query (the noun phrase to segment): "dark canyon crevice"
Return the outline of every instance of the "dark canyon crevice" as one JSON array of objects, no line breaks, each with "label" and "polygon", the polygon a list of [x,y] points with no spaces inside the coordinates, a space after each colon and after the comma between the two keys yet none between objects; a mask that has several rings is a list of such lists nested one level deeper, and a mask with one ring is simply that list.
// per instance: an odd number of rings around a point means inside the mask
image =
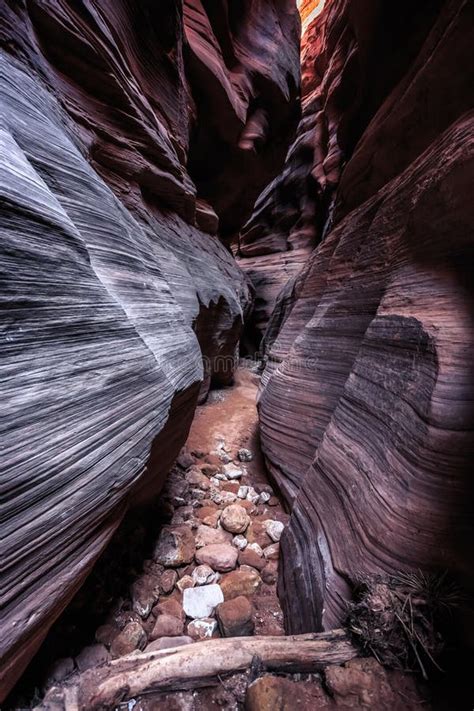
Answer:
[{"label": "dark canyon crevice", "polygon": [[[201,405],[212,388],[232,385],[238,352],[258,354],[260,371],[258,403],[261,447],[272,482],[285,502],[278,589],[288,634],[339,628],[358,577],[413,571],[448,571],[468,601],[474,586],[472,570],[474,422],[473,223],[473,3],[468,0],[335,0],[299,2],[304,28],[300,49],[300,20],[295,0],[165,0],[4,0],[0,7],[0,183],[2,384],[1,453],[2,531],[0,701],[15,685],[54,623],[80,589],[129,510],[155,504]],[[472,645],[473,615],[465,608],[452,622],[464,642]]]}]

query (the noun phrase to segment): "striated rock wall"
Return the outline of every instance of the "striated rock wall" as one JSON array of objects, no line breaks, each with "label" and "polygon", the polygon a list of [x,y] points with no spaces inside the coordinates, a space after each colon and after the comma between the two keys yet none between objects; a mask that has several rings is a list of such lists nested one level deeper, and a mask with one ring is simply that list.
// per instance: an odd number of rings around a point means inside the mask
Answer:
[{"label": "striated rock wall", "polygon": [[[441,0],[393,3],[334,0],[326,3],[311,1],[299,3],[304,29],[301,46],[301,94],[302,114],[294,142],[289,150],[283,172],[259,195],[253,214],[242,230],[235,250],[239,264],[249,277],[255,289],[254,315],[248,326],[249,337],[257,346],[264,335],[281,290],[301,269],[311,252],[332,225],[335,194],[341,179],[341,172],[374,114],[414,60],[442,4]],[[385,157],[376,168],[385,175],[392,163],[393,143],[387,133],[378,146]],[[350,173],[355,194],[368,175],[356,175],[362,167],[354,160]],[[344,193],[342,187],[337,197],[342,202]],[[316,12],[316,19],[307,23]]]},{"label": "striated rock wall", "polygon": [[[464,587],[472,590],[472,555],[473,487],[470,473],[474,453],[473,288],[474,247],[472,238],[473,208],[470,192],[473,178],[473,72],[470,57],[474,23],[473,3],[461,0],[432,3],[388,3],[336,0],[328,4],[314,32],[318,40],[310,52],[314,73],[303,71],[303,82],[321,97],[313,134],[312,175],[318,186],[313,196],[319,222],[329,220],[327,234],[299,272],[282,290],[265,335],[267,362],[259,405],[262,443],[267,462],[291,509],[290,523],[282,538],[283,568],[280,586],[290,632],[334,627],[343,619],[352,583],[360,572],[389,572],[412,569],[449,569]],[[324,204],[319,197],[329,192],[335,197]]]},{"label": "striated rock wall", "polygon": [[[3,558],[2,575],[1,696],[5,695],[40,644],[48,628],[74,594],[109,539],[130,502],[139,502],[159,491],[168,468],[186,437],[203,377],[202,353],[206,356],[206,388],[212,378],[227,383],[232,376],[217,357],[233,355],[250,300],[248,283],[229,253],[214,235],[220,217],[224,225],[237,224],[235,202],[253,201],[279,162],[278,151],[269,156],[268,139],[278,129],[282,156],[285,149],[285,127],[291,120],[297,88],[297,16],[291,2],[251,2],[236,9],[229,3],[185,2],[174,1],[124,0],[5,0],[0,8],[0,210],[2,294],[2,444]],[[234,156],[219,193],[221,149]],[[204,148],[213,187],[208,189],[197,166]],[[248,154],[253,173],[247,184],[240,176]],[[283,33],[288,42],[281,52],[278,42]]]},{"label": "striated rock wall", "polygon": [[[315,58],[321,54],[324,42],[326,23],[318,20],[308,24],[311,17],[322,12],[325,2],[300,2],[300,9],[303,33],[301,43],[301,116],[294,141],[288,150],[283,171],[266,187],[257,200],[251,217],[242,229],[234,246],[237,262],[249,278],[255,290],[254,308],[246,328],[246,343],[249,348],[257,348],[260,344],[282,288],[298,273],[321,238],[330,200],[338,180],[338,173],[323,178],[320,152],[317,137],[325,133],[320,126],[326,121],[326,114],[323,108],[326,88],[322,81],[326,64],[323,70],[315,65]],[[332,74],[331,81],[337,81],[339,77]]]}]

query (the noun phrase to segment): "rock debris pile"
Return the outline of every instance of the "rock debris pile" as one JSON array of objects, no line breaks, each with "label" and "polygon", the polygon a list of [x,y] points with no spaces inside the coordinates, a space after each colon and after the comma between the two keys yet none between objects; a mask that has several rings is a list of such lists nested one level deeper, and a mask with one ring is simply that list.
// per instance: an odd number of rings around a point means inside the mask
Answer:
[{"label": "rock debris pile", "polygon": [[283,634],[283,618],[276,595],[279,549],[279,539],[287,519],[270,485],[253,483],[244,463],[253,460],[252,451],[243,448],[232,454],[221,446],[209,453],[184,448],[169,476],[159,502],[160,512],[167,522],[160,530],[151,558],[144,561],[142,574],[131,584],[129,598],[119,600],[106,621],[95,632],[95,643],[86,647],[73,659],[62,659],[55,663],[50,675],[50,682],[62,681],[77,668],[81,671],[136,651],[153,651],[218,637],[246,636],[256,634]]}]

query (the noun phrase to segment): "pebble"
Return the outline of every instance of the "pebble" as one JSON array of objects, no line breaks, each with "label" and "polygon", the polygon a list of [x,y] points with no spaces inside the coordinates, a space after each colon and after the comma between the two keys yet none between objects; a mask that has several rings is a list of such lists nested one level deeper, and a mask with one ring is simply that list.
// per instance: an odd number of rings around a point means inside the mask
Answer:
[{"label": "pebble", "polygon": [[249,487],[244,485],[241,485],[237,493],[238,498],[242,499],[246,499],[249,489]]},{"label": "pebble", "polygon": [[223,637],[231,637],[248,636],[254,634],[253,610],[252,606],[247,598],[243,596],[239,596],[231,600],[220,604],[216,609],[216,614],[219,624],[220,631]]},{"label": "pebble", "polygon": [[284,525],[282,522],[274,520],[265,520],[263,524],[268,535],[272,540],[273,542],[277,542],[280,540],[282,533],[284,529]]},{"label": "pebble", "polygon": [[264,568],[261,572],[261,576],[263,581],[267,584],[273,584],[277,581],[278,577],[278,560],[269,560]]},{"label": "pebble", "polygon": [[209,527],[216,528],[217,528],[220,517],[220,510],[219,510],[202,519],[203,524],[204,524]]},{"label": "pebble", "polygon": [[194,536],[188,526],[179,526],[173,527],[167,526],[162,529],[154,553],[154,557],[156,561],[168,567],[178,567],[191,562],[194,556],[195,550]]},{"label": "pebble", "polygon": [[269,503],[271,496],[268,492],[262,492],[261,494],[260,492],[258,503],[261,504]]},{"label": "pebble", "polygon": [[257,571],[252,568],[245,567],[234,571],[223,577],[220,582],[221,589],[224,595],[225,600],[232,599],[241,595],[248,596],[252,595],[260,588],[262,581]]},{"label": "pebble", "polygon": [[210,481],[196,466],[187,471],[185,476],[188,483],[192,486],[196,486],[203,490],[209,490],[210,486]]},{"label": "pebble", "polygon": [[182,605],[176,598],[171,597],[164,600],[157,604],[153,610],[153,614],[157,617],[161,615],[167,614],[182,620],[184,623],[185,619],[185,615],[183,610]]},{"label": "pebble", "polygon": [[168,569],[163,572],[160,579],[160,590],[163,594],[167,594],[171,592],[174,588],[178,579],[178,576],[176,571],[172,569]]},{"label": "pebble", "polygon": [[242,500],[239,500],[239,505],[243,506],[246,510],[249,515],[254,515],[257,509],[256,508],[254,504],[246,499]]},{"label": "pebble", "polygon": [[268,561],[253,550],[248,546],[244,551],[240,551],[238,560],[240,565],[247,565],[260,571],[267,565]]},{"label": "pebble", "polygon": [[96,641],[109,647],[117,633],[117,628],[110,624],[104,624],[97,629],[95,633],[95,637]]},{"label": "pebble", "polygon": [[237,547],[239,550],[243,550],[247,547],[248,543],[248,542],[244,535],[239,534],[239,535],[234,536],[233,540],[232,541],[233,545]]},{"label": "pebble", "polygon": [[216,504],[221,505],[227,505],[236,501],[236,495],[232,492],[222,491],[216,491],[211,493],[211,498]]},{"label": "pebble", "polygon": [[182,636],[184,629],[184,624],[182,620],[168,614],[161,614],[157,619],[154,627],[150,635],[150,639],[154,640],[160,637],[169,637]]},{"label": "pebble", "polygon": [[269,546],[268,546],[263,550],[263,554],[267,560],[278,560],[279,557],[280,547],[279,543],[274,543]]},{"label": "pebble", "polygon": [[220,519],[220,523],[224,529],[234,534],[240,534],[244,532],[250,523],[250,518],[244,508],[237,504],[226,506],[222,512]]},{"label": "pebble", "polygon": [[217,466],[213,464],[206,464],[201,467],[201,471],[203,475],[210,478],[215,477],[219,472],[220,474],[220,466],[221,465]]},{"label": "pebble", "polygon": [[117,657],[129,654],[136,649],[142,650],[146,646],[147,638],[145,632],[142,627],[138,622],[132,621],[127,624],[120,633],[116,636],[111,645],[110,651],[113,657]]},{"label": "pebble", "polygon": [[234,569],[237,563],[238,551],[232,544],[219,543],[221,544],[213,544],[204,546],[196,551],[196,562],[199,564],[207,564],[214,570],[221,572],[226,572]]},{"label": "pebble", "polygon": [[199,618],[206,618],[212,616],[217,605],[224,601],[224,596],[221,588],[219,584],[212,584],[203,586],[185,589],[183,595],[183,609],[187,616],[194,619]]},{"label": "pebble", "polygon": [[197,549],[214,544],[223,544],[231,542],[232,537],[230,533],[220,528],[215,528],[205,525],[199,525],[196,530],[195,535],[195,544]]},{"label": "pebble", "polygon": [[242,448],[238,450],[238,454],[237,454],[239,461],[244,462],[249,462],[253,460],[253,456],[252,452],[248,449],[244,448]]},{"label": "pebble", "polygon": [[263,556],[263,550],[259,544],[254,542],[255,543],[249,543],[248,545],[248,549],[253,550],[259,557]]},{"label": "pebble", "polygon": [[224,466],[224,473],[227,478],[231,480],[240,479],[243,475],[243,470],[239,468],[232,464],[228,464]]},{"label": "pebble", "polygon": [[187,630],[190,637],[197,641],[212,638],[216,633],[218,625],[216,620],[210,617],[200,619],[195,619],[188,624]]},{"label": "pebble", "polygon": [[203,519],[208,516],[216,513],[217,512],[220,516],[220,511],[212,501],[207,504],[203,506],[201,505],[195,513],[196,517],[202,520]]},{"label": "pebble", "polygon": [[194,458],[184,447],[180,453],[176,461],[177,464],[181,469],[186,470],[192,466],[195,462]]},{"label": "pebble", "polygon": [[144,575],[139,578],[132,584],[131,589],[132,606],[134,611],[143,618],[148,617],[154,605],[158,599],[160,590],[158,578],[148,575]]},{"label": "pebble", "polygon": [[185,575],[177,582],[176,586],[182,593],[185,589],[189,588],[194,587],[194,579],[189,575]]},{"label": "pebble", "polygon": [[194,569],[192,573],[192,577],[194,584],[198,586],[203,585],[215,583],[219,580],[220,576],[217,572],[213,570],[210,566],[204,564],[198,566]]},{"label": "pebble", "polygon": [[257,520],[253,520],[246,532],[246,536],[249,543],[256,542],[263,548],[267,547],[272,541],[267,532],[266,528],[262,522]]},{"label": "pebble", "polygon": [[251,502],[251,503],[256,504],[259,502],[260,496],[253,487],[249,487],[246,499]]}]

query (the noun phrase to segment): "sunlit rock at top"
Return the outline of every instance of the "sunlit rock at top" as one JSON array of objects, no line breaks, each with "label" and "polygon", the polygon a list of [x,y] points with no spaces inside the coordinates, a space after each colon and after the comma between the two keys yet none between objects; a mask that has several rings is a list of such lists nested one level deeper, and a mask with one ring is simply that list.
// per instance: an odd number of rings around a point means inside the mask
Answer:
[{"label": "sunlit rock at top", "polygon": [[326,0],[298,0],[298,9],[300,13],[302,24],[302,35],[304,33],[311,22],[321,13],[324,8]]}]

